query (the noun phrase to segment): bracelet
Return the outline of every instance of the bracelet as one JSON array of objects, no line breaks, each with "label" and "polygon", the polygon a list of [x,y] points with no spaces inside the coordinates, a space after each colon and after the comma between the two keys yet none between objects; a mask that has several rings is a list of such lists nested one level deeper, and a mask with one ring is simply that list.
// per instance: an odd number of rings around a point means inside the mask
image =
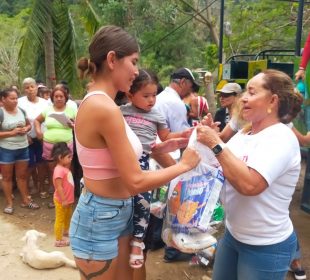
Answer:
[{"label": "bracelet", "polygon": [[301,67],[299,67],[299,70],[303,70],[304,72],[305,68]]}]

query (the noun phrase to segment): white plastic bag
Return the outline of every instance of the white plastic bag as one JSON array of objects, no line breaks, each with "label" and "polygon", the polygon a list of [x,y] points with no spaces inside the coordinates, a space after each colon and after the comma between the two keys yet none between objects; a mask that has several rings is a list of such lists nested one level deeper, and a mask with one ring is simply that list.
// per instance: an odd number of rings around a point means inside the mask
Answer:
[{"label": "white plastic bag", "polygon": [[189,146],[197,150],[202,159],[196,168],[179,176],[172,181],[169,186],[167,208],[163,233],[162,235],[163,239],[169,246],[173,246],[184,252],[195,252],[207,248],[216,243],[216,239],[212,235],[212,229],[210,226],[214,210],[219,199],[220,192],[224,182],[224,177],[218,162],[212,151],[207,147],[197,142],[196,137],[196,130],[194,130],[189,142]]}]

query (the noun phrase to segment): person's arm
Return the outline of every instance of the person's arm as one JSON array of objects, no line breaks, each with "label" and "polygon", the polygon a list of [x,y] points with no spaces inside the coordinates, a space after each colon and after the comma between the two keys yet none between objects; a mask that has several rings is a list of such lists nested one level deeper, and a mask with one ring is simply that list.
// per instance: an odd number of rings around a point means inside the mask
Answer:
[{"label": "person's arm", "polygon": [[165,169],[154,171],[143,172],[140,167],[135,154],[126,134],[124,121],[121,112],[118,107],[105,105],[105,109],[97,113],[98,123],[102,123],[105,125],[98,126],[98,131],[104,139],[111,154],[113,160],[117,168],[124,183],[132,195],[150,190],[160,186],[170,181],[174,178],[183,173],[190,170],[196,166],[200,160],[197,152],[191,149],[187,149],[185,150],[181,159],[178,163]]},{"label": "person's arm", "polygon": [[300,66],[299,64],[299,69],[295,74],[295,80],[298,81],[299,79],[303,79],[304,81],[305,75],[305,70],[307,66],[308,62],[310,58],[310,33],[309,33],[305,43],[302,56]]},{"label": "person's arm", "polygon": [[157,154],[165,153],[169,153],[179,149],[182,149],[187,147],[189,140],[189,138],[172,138],[174,139],[169,139],[163,142],[157,143],[152,147],[152,155]]},{"label": "person's arm", "polygon": [[[264,177],[259,173],[255,170],[249,167],[241,160],[234,155],[229,149],[230,148],[225,147],[221,153],[217,157],[218,160],[222,167],[223,171],[225,177],[238,192],[243,195],[248,196],[253,196],[257,195],[261,193],[267,188],[268,184]],[[223,143],[218,134],[214,130],[207,126],[199,126],[197,129],[197,140],[211,149],[220,143]]]},{"label": "person's arm", "polygon": [[237,132],[233,130],[230,124],[231,123],[227,123],[223,130],[219,133],[220,138],[221,138],[224,143],[228,142],[236,133]]},{"label": "person's arm", "polygon": [[169,154],[165,153],[162,153],[158,154],[151,154],[151,156],[161,167],[165,168],[173,165],[177,163],[176,162]]},{"label": "person's arm", "polygon": [[163,129],[161,129],[157,131],[159,137],[161,141],[165,141],[169,139],[178,138],[189,138],[194,128],[189,128],[181,132],[169,132],[171,131],[167,128]]},{"label": "person's arm", "polygon": [[43,139],[43,134],[41,129],[41,125],[44,121],[45,119],[43,115],[41,113],[34,121],[34,126],[36,133],[38,139],[41,140]]},{"label": "person's arm", "polygon": [[12,137],[18,135],[23,135],[29,132],[31,128],[31,125],[28,119],[26,117],[25,122],[26,122],[25,126],[21,127],[17,127],[13,129],[8,131],[4,131],[0,130],[0,138],[5,138]]},{"label": "person's arm", "polygon": [[310,144],[310,131],[309,133],[308,131],[306,135],[301,134],[295,127],[292,127],[292,130],[296,136],[299,142],[300,146],[304,146],[302,147],[309,146]]},{"label": "person's arm", "polygon": [[64,206],[68,205],[68,201],[67,201],[63,191],[62,182],[62,178],[59,177],[54,180],[55,189],[59,197],[60,197],[62,206]]},{"label": "person's arm", "polygon": [[0,138],[5,138],[12,137],[18,135],[22,133],[23,135],[23,128],[17,127],[9,131],[0,131]]}]

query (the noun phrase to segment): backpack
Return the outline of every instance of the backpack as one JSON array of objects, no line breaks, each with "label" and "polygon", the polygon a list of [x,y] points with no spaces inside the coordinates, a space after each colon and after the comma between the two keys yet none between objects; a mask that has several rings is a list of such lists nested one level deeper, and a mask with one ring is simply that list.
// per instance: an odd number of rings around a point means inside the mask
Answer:
[{"label": "backpack", "polygon": [[[0,106],[0,129],[1,129],[4,118],[4,113],[2,108]],[[23,114],[26,120],[26,114],[25,110],[19,107],[17,107]]]}]

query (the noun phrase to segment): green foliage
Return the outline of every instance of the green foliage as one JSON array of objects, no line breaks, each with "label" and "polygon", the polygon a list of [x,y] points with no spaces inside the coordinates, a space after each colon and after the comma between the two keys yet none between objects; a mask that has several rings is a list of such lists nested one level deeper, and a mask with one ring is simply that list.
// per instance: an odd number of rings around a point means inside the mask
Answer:
[{"label": "green foliage", "polygon": [[[233,54],[246,53],[256,53],[265,49],[295,49],[295,44],[296,28],[297,12],[298,6],[294,3],[287,1],[275,1],[271,0],[257,1],[239,0],[238,3],[231,1],[227,1],[226,18],[231,24],[232,28],[232,35],[229,37],[226,36],[224,42],[225,51],[228,57]],[[305,26],[306,31],[310,29]]]},{"label": "green foliage", "polygon": [[[46,83],[48,83],[48,79],[52,79],[56,78],[57,83],[61,80],[66,80],[70,86],[74,91],[80,87],[77,77],[76,64],[76,60],[75,33],[73,28],[73,24],[68,5],[63,0],[45,1],[35,0],[31,15],[29,19],[26,32],[23,37],[19,56],[20,68],[19,76],[22,78],[28,76],[38,77],[44,80],[43,76],[47,70],[52,71],[55,65],[55,73],[48,72]],[[52,47],[48,45],[47,37],[50,32],[52,33]]]},{"label": "green foliage", "polygon": [[29,18],[29,9],[25,9],[18,14],[14,17],[9,16],[4,14],[0,14],[0,72],[0,87],[7,87],[11,85],[18,85],[18,70],[19,72],[18,63],[18,54],[20,46],[21,46],[20,39],[22,35],[25,30],[25,20]]},{"label": "green foliage", "polygon": [[218,64],[218,47],[214,44],[208,44],[205,49],[205,53],[206,69],[207,69],[211,72],[212,72],[217,68]]},{"label": "green foliage", "polygon": [[0,12],[1,14],[5,14],[10,16],[14,16],[18,14],[21,10],[25,9],[25,8],[30,6],[32,2],[32,0],[1,0],[0,3]]},{"label": "green foliage", "polygon": [[[76,77],[76,63],[77,57],[88,56],[87,50],[90,38],[102,25],[113,24],[121,26],[137,37],[141,48],[140,66],[157,72],[164,86],[168,83],[171,72],[179,67],[202,68],[213,72],[218,64],[218,52],[216,39],[211,33],[206,20],[213,24],[218,25],[219,16],[219,1],[215,2],[211,7],[211,13],[207,14],[205,10],[199,16],[197,12],[202,10],[213,1],[189,0],[72,0],[51,0],[47,1],[37,0],[2,0],[0,4],[0,11],[6,15],[0,14],[0,45],[9,53],[9,45],[15,52],[21,47],[20,52],[19,77],[32,76],[41,78],[45,76],[44,45],[42,40],[47,24],[48,15],[52,17],[55,57],[55,64],[57,79],[67,79],[71,87],[75,87],[78,92],[82,91]],[[289,1],[257,0],[225,0],[225,21],[229,21],[232,27],[232,35],[224,37],[224,54],[228,57],[234,54],[247,53],[256,53],[264,49],[295,49],[296,21],[298,5]],[[305,6],[303,40],[310,29],[309,12]],[[23,42],[17,40],[13,47],[10,43],[15,37],[20,38],[23,34]],[[218,26],[216,26],[215,33],[218,34]],[[20,10],[27,6],[28,9]]]}]

